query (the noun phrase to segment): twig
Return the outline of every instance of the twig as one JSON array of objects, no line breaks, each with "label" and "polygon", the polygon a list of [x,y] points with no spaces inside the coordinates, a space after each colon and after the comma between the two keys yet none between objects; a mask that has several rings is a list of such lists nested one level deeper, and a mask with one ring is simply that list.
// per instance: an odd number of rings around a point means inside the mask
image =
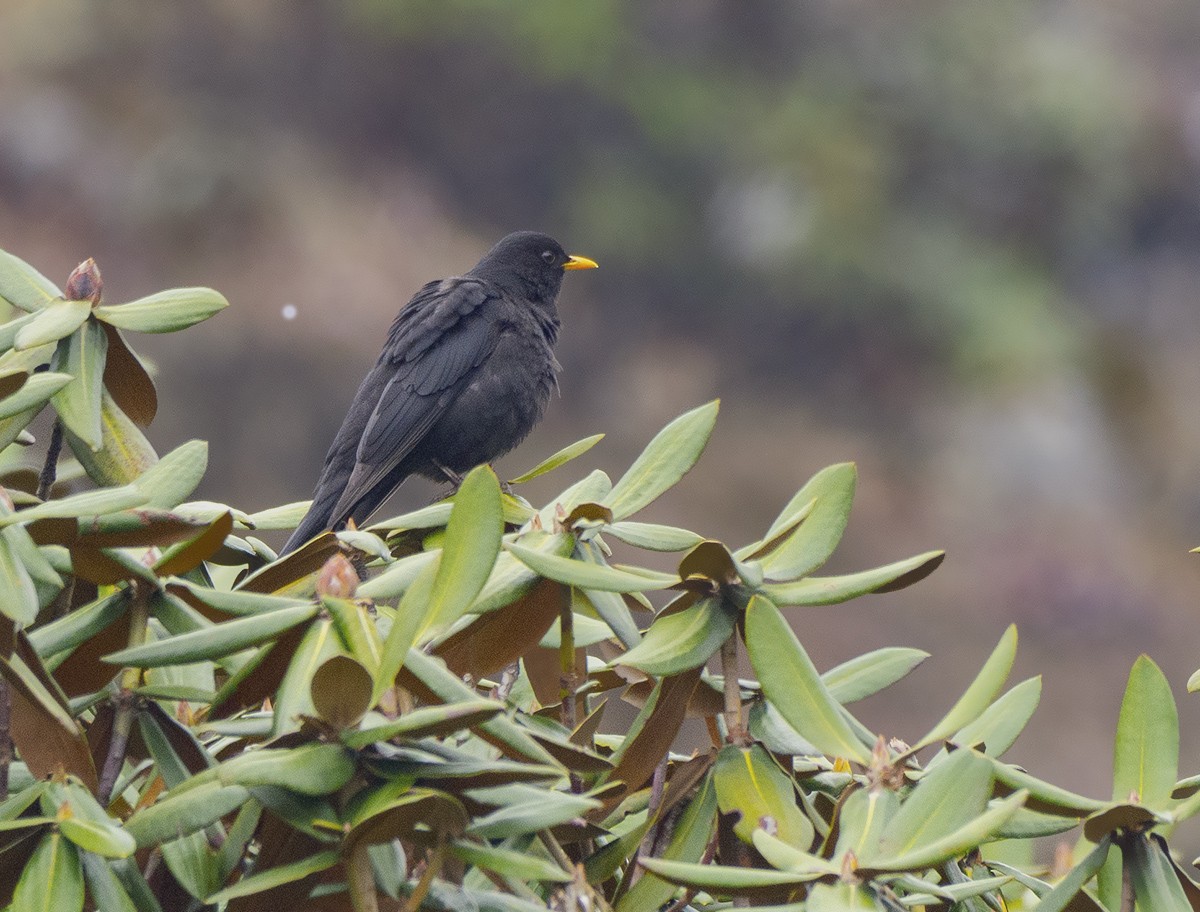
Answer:
[{"label": "twig", "polygon": [[9,782],[10,768],[13,757],[13,749],[10,731],[11,725],[11,697],[7,680],[0,676],[0,801],[7,800],[9,793]]},{"label": "twig", "polygon": [[541,841],[553,857],[555,861],[565,872],[573,874],[575,869],[574,864],[570,858],[554,836],[547,830],[541,830],[538,835]]},{"label": "twig", "polygon": [[[1120,912],[1134,912],[1135,906],[1135,895],[1131,873],[1131,866],[1128,862],[1128,856],[1123,857],[1122,872],[1121,899]],[[1136,836],[1132,838],[1140,838]]]},{"label": "twig", "polygon": [[575,642],[573,624],[573,612],[568,598],[560,614],[560,648],[559,652],[560,664],[560,717],[562,724],[572,733],[576,726],[576,707],[575,703],[576,681],[575,658]]},{"label": "twig", "polygon": [[440,842],[433,851],[425,870],[409,897],[404,907],[404,912],[418,912],[432,884],[433,880],[440,871],[446,852],[446,842]]},{"label": "twig", "polygon": [[743,724],[740,688],[738,678],[738,635],[735,628],[721,647],[721,661],[724,680],[724,711],[726,730],[727,743],[744,746],[750,742]]},{"label": "twig", "polygon": [[39,478],[37,496],[41,500],[46,501],[57,478],[57,466],[63,443],[63,427],[61,421],[56,419],[53,426],[46,456]]},{"label": "twig", "polygon": [[[138,701],[136,690],[140,685],[142,672],[139,668],[126,667],[121,674],[118,692],[113,698],[115,708],[112,732],[107,753],[98,786],[98,797],[102,805],[107,805],[111,799],[111,794],[123,765],[134,720],[134,711]],[[148,594],[140,583],[134,582],[130,615],[130,628],[128,644],[131,648],[145,643],[149,620]]]},{"label": "twig", "polygon": [[655,768],[647,812],[647,818],[651,824],[639,846],[629,862],[633,870],[630,887],[640,878],[642,872],[638,865],[639,858],[643,856],[652,856],[659,832],[658,810],[661,806],[669,757],[665,754]]},{"label": "twig", "polygon": [[351,850],[346,865],[351,904],[354,912],[379,912],[378,900],[367,842],[358,841]]}]

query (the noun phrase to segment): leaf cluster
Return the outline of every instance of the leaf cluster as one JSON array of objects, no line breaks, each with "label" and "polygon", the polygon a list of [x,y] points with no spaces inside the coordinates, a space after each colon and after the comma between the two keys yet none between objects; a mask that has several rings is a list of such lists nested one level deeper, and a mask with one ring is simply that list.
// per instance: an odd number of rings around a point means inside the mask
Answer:
[{"label": "leaf cluster", "polygon": [[[487,465],[473,470],[449,499],[363,528],[325,534],[281,559],[254,533],[295,527],[305,503],[249,514],[226,505],[187,501],[205,472],[206,445],[194,440],[159,458],[139,428],[153,418],[153,383],[120,331],[176,331],[218,312],[225,300],[207,289],[174,290],[113,308],[103,304],[95,264],[83,264],[61,293],[27,264],[0,253],[0,295],[14,314],[0,329],[0,483],[0,820],[0,903],[15,909],[394,909],[721,909],[730,903],[797,910],[1004,909],[1200,909],[1200,892],[1172,857],[1164,837],[1200,808],[1200,777],[1178,780],[1178,720],[1168,683],[1147,657],[1134,664],[1118,724],[1111,801],[1072,794],[1002,760],[1038,705],[1038,678],[1005,689],[1018,639],[1009,627],[974,679],[928,732],[908,742],[870,730],[847,707],[897,682],[928,656],[910,648],[878,649],[821,672],[794,631],[805,611],[915,584],[943,561],[937,550],[847,575],[820,575],[847,525],[857,479],[853,464],[831,465],[806,482],[756,541],[739,546],[635,517],[689,473],[716,423],[716,401],[691,410],[667,425],[615,482],[598,470],[569,484],[540,508],[513,491],[586,453],[600,435],[567,447],[504,486]],[[25,465],[30,422],[47,407],[75,456],[61,462],[53,444],[40,473]],[[1079,830],[1074,860],[1049,871],[1034,864],[1030,840]],[[702,719],[709,743],[683,754],[672,750],[687,719]],[[605,711],[623,701],[637,708],[630,724],[608,723]],[[671,571],[649,569],[644,552],[679,555]],[[737,676],[743,652],[755,678]]]}]

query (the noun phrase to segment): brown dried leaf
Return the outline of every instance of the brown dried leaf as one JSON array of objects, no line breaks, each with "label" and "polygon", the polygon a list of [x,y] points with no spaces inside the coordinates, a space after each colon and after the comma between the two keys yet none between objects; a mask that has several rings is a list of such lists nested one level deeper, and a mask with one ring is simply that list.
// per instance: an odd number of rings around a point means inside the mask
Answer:
[{"label": "brown dried leaf", "polygon": [[153,420],[158,408],[157,394],[153,381],[141,361],[128,345],[117,328],[105,322],[100,322],[108,337],[108,353],[103,375],[103,383],[116,403],[135,424],[146,428]]}]

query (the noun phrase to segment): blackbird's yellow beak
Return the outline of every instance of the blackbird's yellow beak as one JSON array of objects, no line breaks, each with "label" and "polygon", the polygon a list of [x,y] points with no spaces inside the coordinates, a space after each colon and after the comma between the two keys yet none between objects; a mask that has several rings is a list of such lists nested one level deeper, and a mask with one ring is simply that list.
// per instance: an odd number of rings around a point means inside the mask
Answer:
[{"label": "blackbird's yellow beak", "polygon": [[582,256],[570,255],[563,267],[566,270],[593,269],[599,265],[593,260]]}]

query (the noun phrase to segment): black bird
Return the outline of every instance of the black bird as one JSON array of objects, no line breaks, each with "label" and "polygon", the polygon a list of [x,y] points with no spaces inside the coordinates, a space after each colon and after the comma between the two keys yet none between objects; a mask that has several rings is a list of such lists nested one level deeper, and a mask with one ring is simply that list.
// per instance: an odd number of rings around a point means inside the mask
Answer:
[{"label": "black bird", "polygon": [[595,268],[594,260],[567,254],[556,240],[536,232],[516,232],[502,239],[465,275],[427,283],[397,315],[376,365],[365,377],[326,456],[311,507],[280,553],[285,555],[324,530],[363,523],[411,473],[457,483],[467,470],[500,457],[520,443],[542,416],[556,384],[558,364],[552,352],[560,327],[556,303],[565,270]]}]

